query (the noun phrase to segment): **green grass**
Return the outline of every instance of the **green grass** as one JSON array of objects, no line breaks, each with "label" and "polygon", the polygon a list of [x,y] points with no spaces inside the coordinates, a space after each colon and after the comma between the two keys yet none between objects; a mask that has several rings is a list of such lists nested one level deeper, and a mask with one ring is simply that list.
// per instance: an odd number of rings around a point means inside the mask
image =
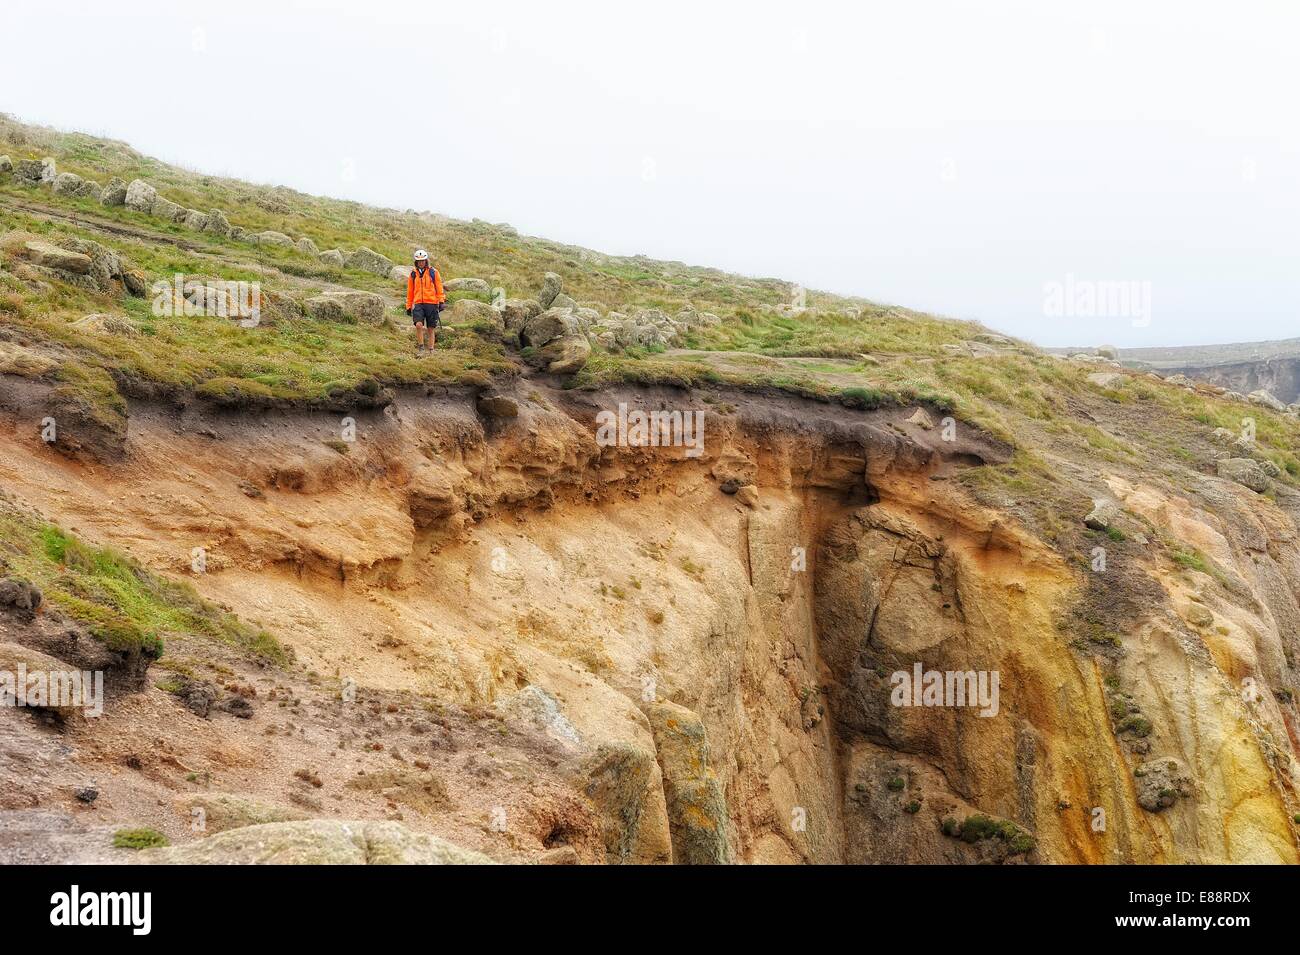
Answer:
[{"label": "green grass", "polygon": [[47,601],[87,627],[95,637],[114,650],[138,650],[155,659],[161,657],[168,634],[191,634],[204,636],[237,646],[270,663],[284,665],[292,659],[289,651],[267,632],[250,627],[201,598],[187,584],[170,581],[145,570],[134,561],[114,549],[90,546],[52,525],[39,524],[13,512],[0,512],[0,568],[6,574],[28,581],[40,589]]},{"label": "green grass", "polygon": [[118,829],[113,836],[113,847],[134,850],[170,846],[170,841],[163,833],[151,828]]}]

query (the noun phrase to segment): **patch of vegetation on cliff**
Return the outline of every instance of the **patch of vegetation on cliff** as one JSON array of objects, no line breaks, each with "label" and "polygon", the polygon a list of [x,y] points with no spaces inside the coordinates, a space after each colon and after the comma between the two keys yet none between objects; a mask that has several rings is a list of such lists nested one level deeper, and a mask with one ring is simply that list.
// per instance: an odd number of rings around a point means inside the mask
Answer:
[{"label": "patch of vegetation on cliff", "polygon": [[86,627],[98,639],[114,650],[138,650],[156,659],[162,656],[167,634],[197,634],[235,645],[270,663],[283,666],[291,661],[291,653],[267,632],[249,626],[199,597],[189,585],[170,581],[149,572],[117,550],[87,545],[59,528],[37,522],[16,511],[0,511],[0,569],[39,588],[46,601]]}]

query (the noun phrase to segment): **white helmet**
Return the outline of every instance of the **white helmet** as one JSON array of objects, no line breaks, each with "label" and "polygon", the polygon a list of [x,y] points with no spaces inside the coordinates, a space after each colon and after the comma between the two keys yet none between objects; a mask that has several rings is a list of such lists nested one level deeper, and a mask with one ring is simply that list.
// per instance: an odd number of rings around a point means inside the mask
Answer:
[{"label": "white helmet", "polygon": [[428,260],[428,255],[426,251],[422,249],[418,249],[414,254],[414,260],[419,261],[424,260]]}]

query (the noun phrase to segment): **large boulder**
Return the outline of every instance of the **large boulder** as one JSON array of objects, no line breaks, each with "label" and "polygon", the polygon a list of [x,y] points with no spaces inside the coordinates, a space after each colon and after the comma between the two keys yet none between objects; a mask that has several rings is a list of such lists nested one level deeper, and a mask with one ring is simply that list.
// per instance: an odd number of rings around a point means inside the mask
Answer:
[{"label": "large boulder", "polygon": [[296,243],[296,248],[300,251],[307,254],[315,256],[319,256],[320,250],[313,240],[305,236],[300,236]]},{"label": "large boulder", "polygon": [[14,168],[13,160],[7,155],[0,155],[0,174],[4,174],[11,173]]},{"label": "large boulder", "polygon": [[1093,501],[1092,509],[1084,519],[1086,527],[1103,532],[1116,525],[1123,513],[1118,503],[1112,499],[1102,498]]},{"label": "large boulder", "polygon": [[40,160],[41,170],[40,181],[44,184],[52,184],[58,175],[56,161],[51,157],[45,157]]},{"label": "large boulder", "polygon": [[294,246],[293,240],[288,236],[283,233],[273,230],[266,230],[255,235],[256,243],[260,245],[276,246],[290,248]]},{"label": "large boulder", "polygon": [[655,741],[657,758],[662,772],[675,864],[729,864],[732,860],[728,836],[729,815],[722,785],[710,766],[709,744],[702,720],[691,710],[669,702],[655,702],[644,706]]},{"label": "large boulder", "polygon": [[377,865],[463,865],[494,864],[490,858],[428,834],[415,832],[396,822],[363,820],[347,821],[314,819],[301,821],[275,822],[234,828],[185,845],[145,850],[136,853],[132,861],[144,864],[184,864]]},{"label": "large boulder", "polygon": [[52,358],[28,347],[0,340],[0,374],[11,374],[21,377],[36,378],[57,367],[59,363]]},{"label": "large boulder", "polygon": [[18,161],[14,169],[15,180],[21,184],[29,186],[35,186],[41,183],[44,172],[44,166],[40,161],[24,159]]},{"label": "large boulder", "polygon": [[1247,458],[1225,458],[1216,461],[1216,470],[1219,477],[1234,481],[1258,493],[1262,493],[1270,488],[1270,481],[1266,472],[1257,461]]},{"label": "large boulder", "polygon": [[378,325],[383,323],[385,307],[383,298],[377,294],[358,290],[329,290],[307,300],[306,309],[308,314],[315,318],[327,321],[344,322],[352,320],[362,323]]},{"label": "large boulder", "polygon": [[572,374],[584,366],[590,355],[591,347],[573,315],[570,308],[551,308],[526,321],[518,330],[521,347],[534,349],[528,359],[530,363],[556,374]]},{"label": "large boulder", "polygon": [[538,303],[543,310],[550,308],[555,298],[561,293],[563,286],[562,278],[557,274],[552,272],[547,272],[544,277],[542,289],[537,298]]},{"label": "large boulder", "polygon": [[121,206],[125,204],[128,188],[127,182],[118,177],[112,177],[103,189],[100,198],[101,204],[105,206]]},{"label": "large boulder", "polygon": [[504,330],[501,312],[488,304],[477,300],[469,299],[461,299],[451,304],[445,311],[442,317],[443,323],[460,325],[475,322],[485,322],[499,330]]},{"label": "large boulder", "polygon": [[52,190],[56,195],[75,196],[85,180],[76,174],[69,172],[62,172],[52,182]]},{"label": "large boulder", "polygon": [[208,224],[208,215],[198,210],[191,209],[186,211],[185,217],[180,221],[182,225],[192,230],[201,232],[205,230]]},{"label": "large boulder", "polygon": [[[80,686],[81,676],[78,668],[46,654],[15,643],[0,641],[0,672],[17,675],[20,667],[25,668],[29,681],[24,693],[23,706],[54,713],[64,720],[79,720],[95,702],[92,698],[69,692],[59,692],[62,687]],[[17,701],[8,695],[5,689],[0,689],[0,706],[13,706]]]},{"label": "large boulder", "polygon": [[377,275],[387,277],[395,264],[385,256],[365,247],[346,255],[346,265],[350,268],[354,268]]},{"label": "large boulder", "polygon": [[539,356],[545,363],[546,371],[555,374],[572,374],[583,368],[590,356],[591,344],[583,333],[576,329],[552,340],[540,349]]},{"label": "large boulder", "polygon": [[548,309],[537,314],[525,321],[519,328],[520,344],[524,347],[541,348],[554,339],[576,328],[576,323],[569,309]]},{"label": "large boulder", "polygon": [[337,249],[332,249],[320,253],[319,257],[320,261],[328,265],[340,268],[345,267],[345,258],[342,252]]},{"label": "large boulder", "polygon": [[487,281],[477,278],[456,278],[446,282],[444,288],[449,292],[463,292],[479,294],[490,294],[491,289]]},{"label": "large boulder", "polygon": [[123,200],[126,207],[144,213],[150,213],[158,197],[157,191],[154,187],[140,179],[135,179],[128,186]]}]

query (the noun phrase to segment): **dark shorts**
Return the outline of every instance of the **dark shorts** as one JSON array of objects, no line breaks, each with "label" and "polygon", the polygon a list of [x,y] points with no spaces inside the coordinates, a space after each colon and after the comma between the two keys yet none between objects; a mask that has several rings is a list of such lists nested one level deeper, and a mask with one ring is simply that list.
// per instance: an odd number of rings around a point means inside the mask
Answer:
[{"label": "dark shorts", "polygon": [[413,323],[417,325],[422,324],[430,328],[439,327],[439,307],[431,303],[416,303],[412,309],[412,315]]}]

